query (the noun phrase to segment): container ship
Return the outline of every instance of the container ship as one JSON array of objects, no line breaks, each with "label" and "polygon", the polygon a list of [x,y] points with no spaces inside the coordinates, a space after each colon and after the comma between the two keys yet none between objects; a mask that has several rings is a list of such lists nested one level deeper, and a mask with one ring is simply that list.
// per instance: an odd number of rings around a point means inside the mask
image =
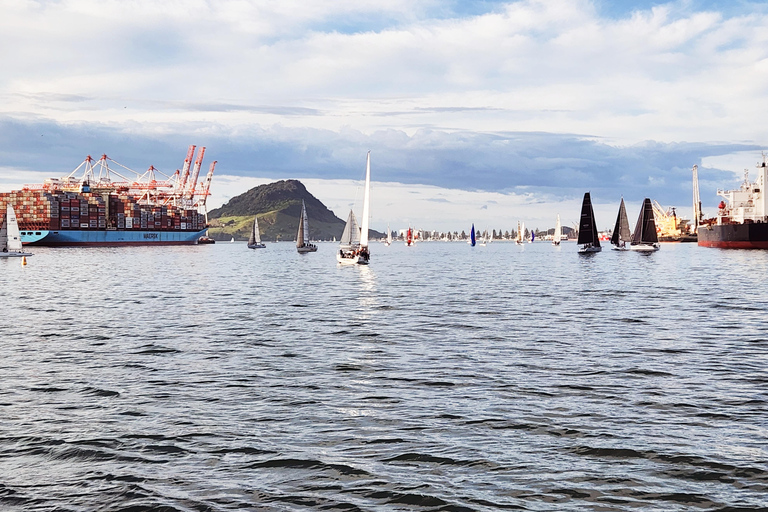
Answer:
[{"label": "container ship", "polygon": [[[152,166],[142,175],[104,156],[96,161],[90,156],[66,177],[46,179],[43,184],[25,185],[19,190],[0,194],[0,224],[9,203],[13,206],[17,217],[23,246],[119,246],[142,245],[179,245],[196,244],[207,228],[207,214],[205,204],[216,162],[211,164],[204,182],[196,185],[206,148],[200,147],[193,167],[192,162],[196,146],[189,147],[182,171],[177,170],[173,176],[165,177]],[[134,174],[130,179],[124,176]]]},{"label": "container ship", "polygon": [[[723,198],[718,207],[718,212],[716,217],[703,220],[698,224],[698,245],[708,247],[750,249],[768,249],[768,194],[766,194],[766,184],[768,184],[768,166],[765,153],[762,162],[757,165],[758,173],[756,181],[752,183],[749,178],[749,171],[745,170],[744,181],[739,189],[725,191],[719,189],[717,194]],[[696,179],[696,166],[694,166],[694,179]],[[693,192],[697,193],[697,185]]]}]

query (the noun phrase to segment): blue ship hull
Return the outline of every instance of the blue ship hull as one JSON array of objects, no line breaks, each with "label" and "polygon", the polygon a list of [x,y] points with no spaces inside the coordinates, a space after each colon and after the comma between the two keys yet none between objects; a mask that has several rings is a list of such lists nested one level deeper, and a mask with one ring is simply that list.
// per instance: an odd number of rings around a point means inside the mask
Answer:
[{"label": "blue ship hull", "polygon": [[147,246],[162,245],[190,245],[197,244],[199,237],[203,235],[206,229],[198,231],[140,230],[57,230],[21,231],[22,245],[37,246],[62,247],[67,246],[99,246],[106,247],[143,245]]}]

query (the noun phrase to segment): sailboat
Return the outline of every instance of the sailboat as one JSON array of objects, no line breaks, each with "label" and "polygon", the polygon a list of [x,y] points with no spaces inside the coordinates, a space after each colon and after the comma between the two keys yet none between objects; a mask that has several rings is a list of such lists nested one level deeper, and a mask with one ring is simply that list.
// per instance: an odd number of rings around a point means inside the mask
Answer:
[{"label": "sailboat", "polygon": [[611,242],[614,246],[613,250],[625,251],[630,249],[626,245],[632,241],[631,232],[630,234],[629,225],[623,198],[622,197],[616,222],[611,239]]},{"label": "sailboat", "polygon": [[635,230],[632,236],[631,246],[631,250],[647,252],[658,251],[660,248],[656,229],[652,203],[649,198],[645,198],[642,209],[638,218]]},{"label": "sailboat", "polygon": [[517,236],[515,242],[519,245],[523,243],[524,241],[524,223],[518,221],[517,232]]},{"label": "sailboat", "polygon": [[[265,244],[261,242],[260,234],[259,229],[257,217],[255,217],[251,233],[249,237],[247,248],[253,249],[266,248]],[[234,238],[230,241],[233,242]]]},{"label": "sailboat", "polygon": [[368,242],[370,199],[370,150],[367,155],[366,172],[364,194],[362,228],[358,227],[357,221],[352,210],[350,211],[341,240],[339,253],[337,253],[337,262],[343,265],[360,264],[369,264],[370,255],[368,246]]},{"label": "sailboat", "polygon": [[392,242],[392,236],[389,224],[387,226],[387,236],[385,244],[386,246],[390,246]]},{"label": "sailboat", "polygon": [[470,235],[470,239],[468,243],[473,247],[476,245],[476,234],[474,225],[473,223],[471,228]]},{"label": "sailboat", "polygon": [[552,244],[556,246],[560,245],[562,237],[562,229],[561,222],[559,214],[557,215],[556,226],[553,235],[553,239]]},{"label": "sailboat", "polygon": [[300,254],[317,251],[317,246],[313,244],[309,243],[309,233],[308,220],[304,201],[302,199],[302,209],[300,218],[296,244],[297,250]]},{"label": "sailboat", "polygon": [[579,229],[579,234],[577,242],[579,246],[578,253],[590,253],[599,252],[602,250],[600,243],[595,221],[591,200],[590,193],[586,192],[583,199],[580,222]]},{"label": "sailboat", "polygon": [[535,232],[532,230],[531,229],[530,236],[531,234],[529,241],[527,242],[532,243],[533,243],[535,239]]},{"label": "sailboat", "polygon": [[410,225],[407,231],[406,238],[405,242],[407,246],[411,246],[414,245],[413,231]]},{"label": "sailboat", "polygon": [[7,204],[6,215],[0,228],[0,258],[7,257],[20,257],[31,256],[33,253],[23,252],[22,245],[17,219],[12,205]]}]

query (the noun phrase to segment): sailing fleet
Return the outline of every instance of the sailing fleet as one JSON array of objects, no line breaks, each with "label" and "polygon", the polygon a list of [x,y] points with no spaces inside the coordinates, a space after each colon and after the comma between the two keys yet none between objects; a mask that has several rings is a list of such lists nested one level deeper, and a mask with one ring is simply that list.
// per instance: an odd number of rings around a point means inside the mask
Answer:
[{"label": "sailing fleet", "polygon": [[[362,219],[359,224],[352,208],[349,213],[339,244],[339,250],[335,257],[339,265],[368,265],[370,261],[369,234],[370,202],[370,180],[371,168],[369,151],[366,157],[366,163]],[[631,250],[646,252],[657,251],[660,247],[656,231],[653,207],[650,198],[645,198],[634,232],[630,234],[628,219],[625,204],[622,198],[611,242],[614,250],[622,251]],[[578,254],[588,254],[602,251],[590,194],[586,192],[583,198],[578,233]],[[0,231],[0,242],[4,243],[0,256],[21,254],[21,243],[11,206]],[[296,243],[297,252],[301,254],[316,252],[318,246],[310,242],[309,225],[305,202],[302,200]],[[532,230],[528,232],[523,221],[518,221],[515,244],[533,243],[537,234]],[[485,246],[493,240],[489,229],[482,233],[477,232],[473,223],[470,231],[468,245],[475,247],[481,235],[480,246]],[[266,248],[260,237],[258,218],[254,217],[251,233],[247,245],[249,249]],[[559,246],[563,238],[561,219],[558,213],[552,240],[553,246]],[[415,242],[414,230],[409,226],[405,239],[406,246],[413,246]],[[388,224],[385,243],[388,247],[392,242],[392,234]]]}]

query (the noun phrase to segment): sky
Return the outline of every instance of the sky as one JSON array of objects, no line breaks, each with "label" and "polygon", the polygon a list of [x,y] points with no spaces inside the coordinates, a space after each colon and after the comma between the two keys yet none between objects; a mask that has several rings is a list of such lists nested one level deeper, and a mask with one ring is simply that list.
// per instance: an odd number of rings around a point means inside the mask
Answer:
[{"label": "sky", "polygon": [[254,185],[287,178],[299,179],[342,219],[350,206],[360,211],[359,183],[364,175],[366,151],[372,152],[372,227],[400,229],[405,223],[427,229],[460,230],[471,222],[494,229],[515,227],[518,219],[541,229],[553,226],[556,212],[567,225],[577,220],[583,193],[590,190],[600,228],[612,226],[621,197],[627,200],[630,218],[646,196],[691,217],[691,167],[697,164],[705,213],[720,202],[715,190],[738,187],[745,168],[753,168],[768,145],[766,118],[768,87],[768,6],[761,2],[687,0],[670,2],[587,0],[465,1],[409,0],[224,1],[0,0],[0,191],[70,173],[89,155],[105,155],[141,173],[151,165],[170,175],[181,166],[189,144],[207,147],[206,162],[217,161],[209,207],[216,207]]}]

